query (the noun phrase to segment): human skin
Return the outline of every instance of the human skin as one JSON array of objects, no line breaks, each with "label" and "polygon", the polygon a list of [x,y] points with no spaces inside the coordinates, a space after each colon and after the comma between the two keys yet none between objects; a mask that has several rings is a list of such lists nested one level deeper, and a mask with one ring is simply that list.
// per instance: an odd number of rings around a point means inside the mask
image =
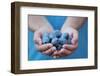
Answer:
[{"label": "human skin", "polygon": [[34,32],[34,34],[33,39],[38,50],[43,53],[49,55],[55,51],[53,50],[52,49],[53,45],[51,43],[43,44],[42,43],[42,36],[44,32],[52,32],[53,30],[53,29],[49,23],[44,16],[29,16],[29,29]]},{"label": "human skin", "polygon": [[46,44],[42,44],[42,34],[45,32],[52,32],[53,30],[52,26],[51,26],[44,16],[29,16],[29,29],[33,31],[34,32],[34,36],[33,39],[35,42],[35,44],[38,50],[39,50],[43,53],[54,57],[54,58],[66,56],[74,52],[75,50],[78,46],[78,30],[82,25],[84,22],[86,18],[84,17],[68,17],[65,22],[61,29],[61,32],[64,33],[68,33],[69,35],[73,35],[72,41],[71,39],[72,44],[68,45],[70,44],[64,44],[62,49],[58,51],[59,50],[54,51],[56,50],[52,50],[53,45],[50,43]]},{"label": "human skin", "polygon": [[72,41],[71,39],[72,44],[64,44],[62,49],[59,51],[55,51],[53,54],[53,56],[54,58],[66,56],[74,52],[75,50],[78,46],[78,30],[81,26],[82,27],[83,24],[86,19],[85,17],[68,17],[68,18],[65,22],[61,29],[61,32],[64,33],[71,35],[69,36],[73,35]]}]

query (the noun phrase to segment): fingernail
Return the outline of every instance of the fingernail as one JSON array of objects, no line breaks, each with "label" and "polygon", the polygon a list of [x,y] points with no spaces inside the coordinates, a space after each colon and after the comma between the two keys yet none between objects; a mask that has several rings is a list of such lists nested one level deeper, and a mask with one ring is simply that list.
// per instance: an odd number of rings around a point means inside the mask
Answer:
[{"label": "fingernail", "polygon": [[53,56],[53,58],[57,58],[57,56]]},{"label": "fingernail", "polygon": [[59,56],[53,56],[53,58],[59,58]]},{"label": "fingernail", "polygon": [[64,48],[65,48],[67,44],[65,45],[61,46]]},{"label": "fingernail", "polygon": [[52,44],[48,44],[49,48],[50,47],[54,46]]},{"label": "fingernail", "polygon": [[52,47],[52,50],[55,51],[56,49],[56,47]]}]

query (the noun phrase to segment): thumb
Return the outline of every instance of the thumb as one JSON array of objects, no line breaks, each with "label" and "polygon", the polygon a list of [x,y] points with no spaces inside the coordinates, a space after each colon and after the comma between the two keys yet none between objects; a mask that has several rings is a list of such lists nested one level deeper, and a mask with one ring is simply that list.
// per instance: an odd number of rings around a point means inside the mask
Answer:
[{"label": "thumb", "polygon": [[41,45],[42,44],[41,35],[40,33],[34,33],[34,35],[33,39],[36,44]]},{"label": "thumb", "polygon": [[78,32],[74,32],[73,35],[72,40],[72,44],[76,44],[78,41]]}]

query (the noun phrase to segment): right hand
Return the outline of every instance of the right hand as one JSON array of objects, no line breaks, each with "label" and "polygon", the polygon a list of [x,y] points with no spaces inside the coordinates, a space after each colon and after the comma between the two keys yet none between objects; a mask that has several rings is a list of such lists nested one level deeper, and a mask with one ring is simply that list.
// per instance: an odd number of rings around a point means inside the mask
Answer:
[{"label": "right hand", "polygon": [[44,29],[43,27],[39,29],[34,32],[34,41],[36,46],[38,50],[44,54],[49,55],[53,55],[51,54],[55,51],[53,50],[52,49],[53,45],[51,43],[43,44],[42,43],[42,36],[44,32],[52,32],[53,29],[47,28],[45,27]]}]

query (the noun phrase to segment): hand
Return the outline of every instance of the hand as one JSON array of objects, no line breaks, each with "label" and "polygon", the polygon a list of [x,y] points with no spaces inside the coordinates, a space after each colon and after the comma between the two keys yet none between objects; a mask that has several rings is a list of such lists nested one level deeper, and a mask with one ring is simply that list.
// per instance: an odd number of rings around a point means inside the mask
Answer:
[{"label": "hand", "polygon": [[39,51],[45,54],[50,55],[53,53],[52,47],[54,46],[50,43],[44,44],[42,44],[42,36],[44,32],[52,32],[53,29],[52,28],[42,27],[41,28],[35,31],[34,34],[34,41],[36,46]]},{"label": "hand", "polygon": [[78,31],[75,29],[71,27],[67,27],[65,30],[65,28],[61,30],[62,33],[66,33],[67,35],[67,33],[71,36],[73,36],[72,41],[71,39],[72,44],[64,44],[62,49],[58,51],[56,51],[53,53],[53,57],[61,57],[66,56],[74,52],[75,50],[78,46]]}]

